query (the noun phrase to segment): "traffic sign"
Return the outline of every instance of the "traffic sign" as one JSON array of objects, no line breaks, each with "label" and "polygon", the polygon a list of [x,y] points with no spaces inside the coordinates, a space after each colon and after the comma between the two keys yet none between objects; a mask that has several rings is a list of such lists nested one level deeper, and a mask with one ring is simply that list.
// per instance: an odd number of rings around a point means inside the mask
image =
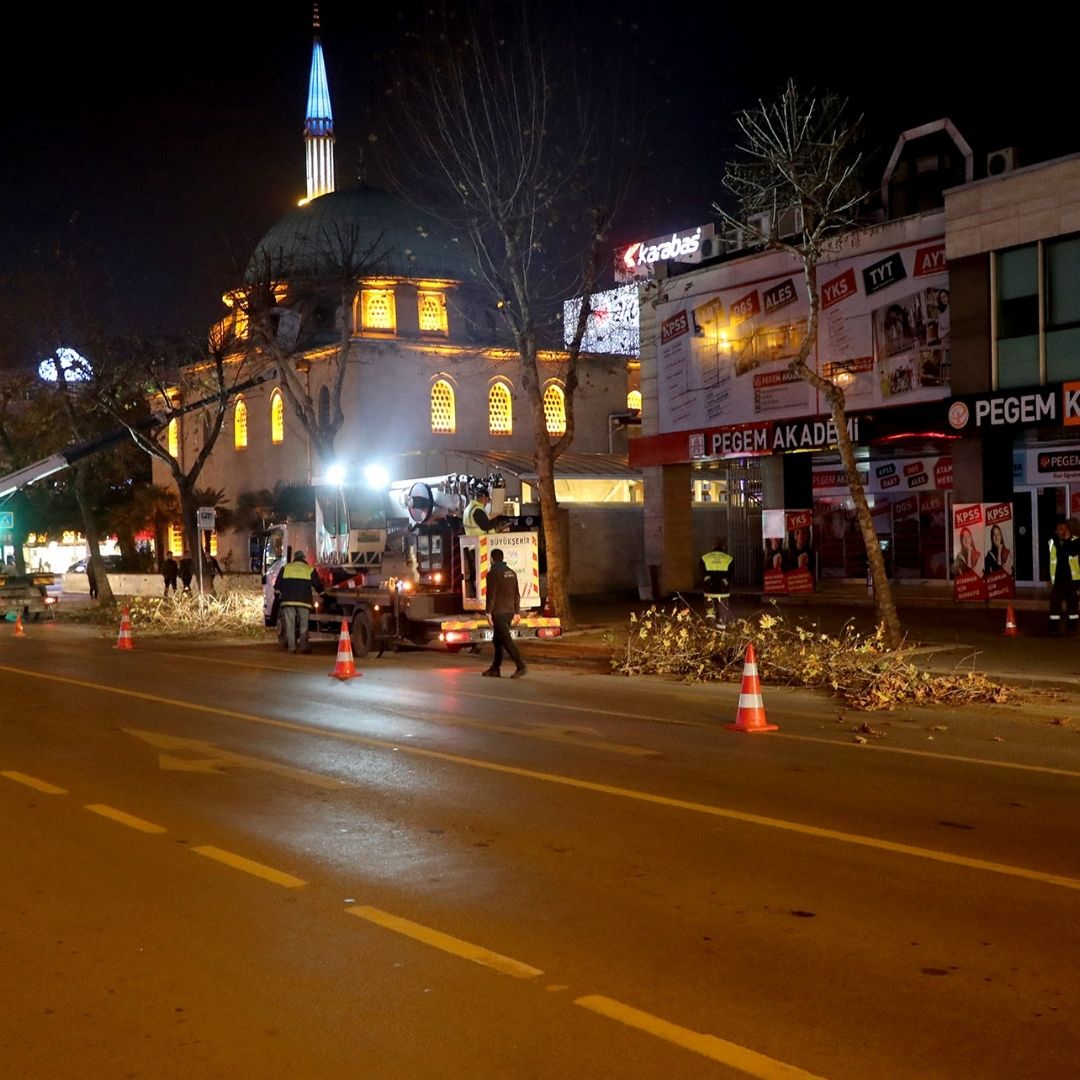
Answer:
[{"label": "traffic sign", "polygon": [[0,530],[14,530],[14,512],[10,511],[6,511],[4,512],[0,512]]},{"label": "traffic sign", "polygon": [[200,507],[197,511],[197,522],[199,530],[214,530],[215,526],[215,509],[212,507]]}]

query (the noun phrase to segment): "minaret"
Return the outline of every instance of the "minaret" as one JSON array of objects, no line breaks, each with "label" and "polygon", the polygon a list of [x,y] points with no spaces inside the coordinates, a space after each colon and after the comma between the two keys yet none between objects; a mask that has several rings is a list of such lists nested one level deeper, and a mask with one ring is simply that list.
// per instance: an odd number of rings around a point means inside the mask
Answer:
[{"label": "minaret", "polygon": [[333,123],[327,78],[322,48],[319,36],[320,24],[317,2],[314,6],[314,41],[304,133],[306,151],[307,201],[335,191],[334,146]]}]

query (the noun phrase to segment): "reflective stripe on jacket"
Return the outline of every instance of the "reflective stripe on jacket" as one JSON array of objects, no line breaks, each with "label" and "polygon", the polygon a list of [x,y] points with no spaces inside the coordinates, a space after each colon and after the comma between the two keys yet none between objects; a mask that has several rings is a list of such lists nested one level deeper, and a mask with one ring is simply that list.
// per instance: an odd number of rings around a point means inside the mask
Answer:
[{"label": "reflective stripe on jacket", "polygon": [[484,505],[480,500],[474,499],[467,505],[462,518],[465,534],[469,536],[481,535],[485,535],[487,531],[476,522],[475,517],[477,511],[483,512]]},{"label": "reflective stripe on jacket", "polygon": [[296,560],[286,564],[279,573],[274,587],[276,592],[280,593],[282,606],[300,606],[313,608],[312,589],[322,594],[321,583],[315,570],[304,561]]},{"label": "reflective stripe on jacket", "polygon": [[[1054,538],[1049,541],[1050,548],[1049,563],[1049,577],[1052,584],[1056,581],[1058,550],[1059,544]],[[1069,554],[1068,561],[1071,579],[1075,581],[1080,581],[1080,554]],[[1065,542],[1059,546],[1075,546],[1076,540]]]}]

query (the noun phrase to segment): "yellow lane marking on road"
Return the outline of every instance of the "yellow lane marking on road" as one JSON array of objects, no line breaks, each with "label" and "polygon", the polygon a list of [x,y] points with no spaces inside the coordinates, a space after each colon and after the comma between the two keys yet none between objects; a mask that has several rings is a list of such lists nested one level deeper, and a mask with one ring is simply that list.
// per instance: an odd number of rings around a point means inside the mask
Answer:
[{"label": "yellow lane marking on road", "polygon": [[142,832],[153,834],[161,834],[166,833],[167,829],[104,804],[87,804],[84,808],[91,812]]},{"label": "yellow lane marking on road", "polygon": [[829,746],[837,746],[862,751],[873,751],[985,766],[1061,776],[1072,778],[1080,778],[1080,771],[1013,762],[999,761],[954,754],[883,745],[877,743],[857,744],[853,742],[776,732],[773,737],[796,741],[809,742]]},{"label": "yellow lane marking on road", "polygon": [[1033,870],[800,823],[569,777],[490,762],[404,744],[193,703],[100,684],[0,665],[0,671],[89,688],[102,692],[144,700],[205,714],[231,718],[288,731],[332,737],[337,740],[485,770],[710,816],[927,860],[991,872],[1036,882],[1080,890],[1080,880]]},{"label": "yellow lane marking on road", "polygon": [[67,794],[66,789],[17,771],[2,771],[0,775],[43,793],[57,795]]},{"label": "yellow lane marking on road", "polygon": [[423,925],[369,906],[345,908],[346,912],[435,948],[519,979],[530,979],[544,974],[541,970]]},{"label": "yellow lane marking on road", "polygon": [[[502,704],[522,704],[539,708],[556,709],[562,712],[578,712],[636,720],[641,720],[677,726],[710,727],[715,726],[704,722],[651,715],[637,714],[619,710],[604,709],[588,706],[575,706],[523,697],[516,697],[463,690],[455,686],[452,693],[456,696],[496,701]],[[287,665],[277,666],[213,657],[200,656],[198,661],[290,673],[302,673],[306,670]],[[162,653],[154,655],[170,656],[191,660],[190,655]],[[734,687],[732,693],[737,696],[738,687]]]},{"label": "yellow lane marking on road", "polygon": [[717,1037],[692,1031],[607,997],[595,994],[576,999],[575,1004],[714,1060],[760,1080],[823,1080],[818,1076]]},{"label": "yellow lane marking on road", "polygon": [[214,846],[207,845],[190,849],[196,853],[228,866],[287,888],[299,888],[306,885],[305,881],[287,873]]}]

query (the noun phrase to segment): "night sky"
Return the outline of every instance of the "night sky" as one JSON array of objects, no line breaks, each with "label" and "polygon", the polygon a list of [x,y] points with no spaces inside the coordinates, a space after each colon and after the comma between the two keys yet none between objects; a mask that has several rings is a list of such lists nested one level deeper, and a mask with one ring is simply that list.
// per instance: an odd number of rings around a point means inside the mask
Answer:
[{"label": "night sky", "polygon": [[[311,8],[299,3],[292,6],[228,5],[116,10],[118,5],[84,6],[49,17],[37,9],[9,15],[2,80],[8,150],[0,164],[0,271],[26,272],[60,248],[94,272],[104,318],[148,332],[197,330],[221,314],[220,294],[245,262],[259,236],[305,193],[302,127],[311,54]],[[931,5],[664,5],[633,2],[602,7],[542,4],[581,54],[617,62],[627,83],[656,107],[648,164],[620,230],[628,240],[708,222],[733,134],[732,111],[774,95],[787,76],[846,95],[866,116],[873,185],[900,131],[948,115],[975,149],[977,174],[988,150],[1017,145],[1023,165],[1080,149],[1067,36],[1045,5],[1028,5],[1022,25],[995,26],[970,6],[965,16],[943,16]],[[403,27],[424,8],[410,4],[348,4],[324,0],[322,30],[335,123],[339,188],[356,179],[362,152],[368,181],[379,183],[388,57],[401,47]],[[813,10],[825,24],[801,34],[797,15]]]}]

